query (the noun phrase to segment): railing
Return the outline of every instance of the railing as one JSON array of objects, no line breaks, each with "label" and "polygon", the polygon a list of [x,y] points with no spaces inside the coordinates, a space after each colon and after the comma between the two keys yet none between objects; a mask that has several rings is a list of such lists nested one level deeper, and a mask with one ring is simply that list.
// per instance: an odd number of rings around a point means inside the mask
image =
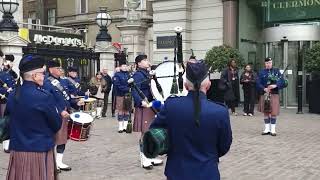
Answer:
[{"label": "railing", "polygon": [[19,27],[24,28],[32,29],[37,30],[41,30],[57,32],[65,33],[76,34],[81,34],[79,33],[81,32],[76,29],[64,27],[57,26],[45,25],[38,24],[22,23],[18,23]]}]

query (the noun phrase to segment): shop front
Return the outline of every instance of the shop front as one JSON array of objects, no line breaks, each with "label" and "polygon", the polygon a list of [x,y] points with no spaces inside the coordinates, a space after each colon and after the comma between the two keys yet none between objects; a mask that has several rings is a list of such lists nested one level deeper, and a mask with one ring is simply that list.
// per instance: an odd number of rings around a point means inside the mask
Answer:
[{"label": "shop front", "polygon": [[62,65],[63,69],[67,70],[67,67],[72,66],[77,67],[79,71],[79,76],[82,82],[88,82],[93,75],[99,70],[99,54],[94,52],[92,48],[87,48],[84,44],[83,36],[80,35],[63,33],[48,31],[28,30],[28,35],[30,43],[31,42],[28,46],[23,48],[24,55],[29,54],[40,55],[44,57],[46,61],[52,59],[56,59],[60,61]]}]

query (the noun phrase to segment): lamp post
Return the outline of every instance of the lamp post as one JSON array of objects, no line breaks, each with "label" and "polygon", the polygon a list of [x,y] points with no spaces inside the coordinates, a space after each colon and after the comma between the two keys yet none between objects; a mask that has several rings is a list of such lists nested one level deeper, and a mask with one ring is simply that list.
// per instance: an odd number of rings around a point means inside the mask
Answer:
[{"label": "lamp post", "polygon": [[100,31],[96,38],[96,41],[104,41],[111,42],[112,40],[112,39],[109,33],[107,28],[111,23],[111,18],[110,14],[107,13],[107,8],[103,7],[100,7],[100,10],[96,18],[96,21],[99,27],[100,27]]},{"label": "lamp post", "polygon": [[19,4],[17,1],[18,0],[0,0],[0,10],[3,14],[2,18],[3,18],[1,22],[0,23],[0,32],[7,31],[11,31],[18,32],[18,26],[14,19],[14,18],[12,14],[16,12],[18,8]]}]

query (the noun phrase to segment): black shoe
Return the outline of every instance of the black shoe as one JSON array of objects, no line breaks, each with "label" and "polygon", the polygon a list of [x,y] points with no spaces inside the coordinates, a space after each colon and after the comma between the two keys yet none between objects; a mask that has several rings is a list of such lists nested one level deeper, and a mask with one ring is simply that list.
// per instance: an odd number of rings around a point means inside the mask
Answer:
[{"label": "black shoe", "polygon": [[152,170],[153,169],[153,165],[149,165],[151,166],[143,166],[144,169],[148,170]]},{"label": "black shoe", "polygon": [[10,153],[10,150],[6,150],[4,149],[5,154],[6,153]]},{"label": "black shoe", "polygon": [[270,133],[271,132],[264,133],[266,132],[262,132],[261,136],[262,135],[269,135]]},{"label": "black shoe", "polygon": [[59,167],[57,170],[56,168],[56,173],[61,173],[61,171]]},{"label": "black shoe", "polygon": [[119,130],[118,133],[123,133],[123,131],[121,130]]},{"label": "black shoe", "polygon": [[71,167],[68,167],[64,168],[58,168],[62,171],[71,171],[73,169]]},{"label": "black shoe", "polygon": [[102,117],[106,117],[105,113],[103,116],[102,114]]},{"label": "black shoe", "polygon": [[271,136],[276,136],[276,133],[270,133]]},{"label": "black shoe", "polygon": [[115,117],[115,114],[112,114],[112,117]]}]

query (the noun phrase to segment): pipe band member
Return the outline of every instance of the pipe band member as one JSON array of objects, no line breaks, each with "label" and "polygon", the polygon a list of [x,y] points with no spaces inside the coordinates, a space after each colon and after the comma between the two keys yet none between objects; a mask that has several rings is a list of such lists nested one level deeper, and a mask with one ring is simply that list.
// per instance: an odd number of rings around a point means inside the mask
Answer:
[{"label": "pipe band member", "polygon": [[265,128],[262,134],[263,135],[267,135],[269,134],[273,136],[276,136],[276,117],[279,115],[280,111],[280,102],[279,91],[285,87],[285,82],[283,77],[278,68],[273,68],[272,60],[269,56],[265,60],[265,68],[260,71],[257,80],[256,84],[257,88],[261,95],[260,94],[260,99],[258,109],[258,111],[263,113],[264,115]]},{"label": "pipe band member", "polygon": [[63,158],[66,145],[68,138],[68,122],[70,114],[71,107],[75,109],[79,109],[79,107],[85,103],[83,101],[79,101],[71,98],[69,92],[65,87],[67,87],[66,81],[60,78],[62,74],[62,70],[60,62],[57,60],[51,60],[47,62],[47,67],[49,71],[49,75],[44,82],[44,89],[53,95],[58,112],[61,115],[62,125],[60,129],[56,134],[55,139],[55,144],[57,145],[56,150],[57,151],[56,158],[57,170],[70,171],[71,167],[63,163]]},{"label": "pipe band member", "polygon": [[117,94],[116,95],[116,107],[118,115],[118,132],[120,133],[125,132],[127,127],[130,116],[129,111],[131,111],[131,105],[132,101],[131,100],[131,96],[129,95],[129,91],[130,89],[128,84],[128,80],[130,77],[130,75],[128,71],[128,67],[126,63],[126,59],[120,59],[119,61],[120,71],[115,73],[113,79],[114,86],[113,86],[116,90]]},{"label": "pipe band member", "polygon": [[10,155],[7,176],[7,180],[56,180],[54,153],[55,141],[54,142],[55,135],[61,127],[62,122],[60,116],[57,111],[57,107],[53,95],[42,88],[45,74],[44,63],[45,61],[43,57],[28,55],[23,57],[19,64],[19,69],[23,82],[20,87],[20,80],[18,80],[17,88],[9,95],[6,112],[10,115],[10,135],[11,139],[10,146]]},{"label": "pipe band member", "polygon": [[[144,133],[148,130],[151,123],[155,118],[155,114],[152,109],[148,105],[148,103],[143,100],[135,89],[132,89],[132,95],[134,100],[134,104],[135,110],[134,116],[133,131],[136,132],[141,132],[141,138]],[[149,102],[152,102],[153,98],[151,91],[151,87],[148,68],[151,66],[149,61],[146,55],[138,55],[135,59],[137,70],[133,75],[133,79],[137,86],[145,95]],[[154,165],[159,165],[164,162],[160,159],[150,159],[145,156],[142,151],[141,142],[140,138],[140,153],[141,167],[148,169],[152,169]]]}]

